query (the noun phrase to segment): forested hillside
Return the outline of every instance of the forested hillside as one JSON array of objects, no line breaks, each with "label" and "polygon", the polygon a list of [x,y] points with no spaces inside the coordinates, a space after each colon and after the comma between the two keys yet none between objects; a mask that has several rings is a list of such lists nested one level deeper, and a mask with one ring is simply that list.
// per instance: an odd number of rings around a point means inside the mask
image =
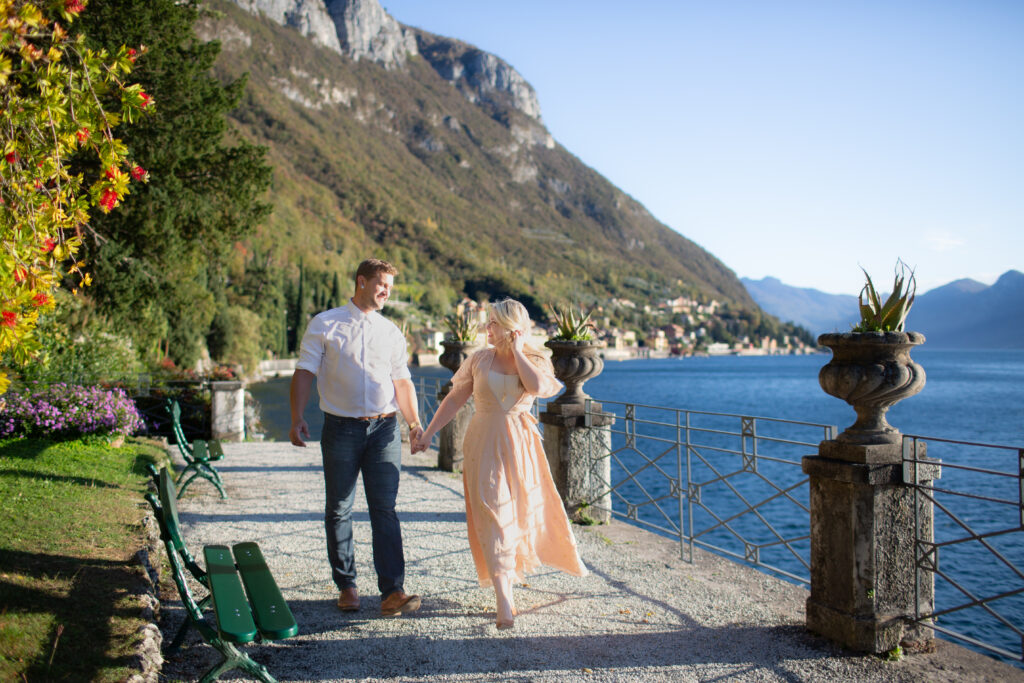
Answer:
[{"label": "forested hillside", "polygon": [[305,287],[329,298],[336,273],[343,273],[342,294],[348,294],[347,276],[362,257],[371,254],[390,259],[402,270],[397,295],[437,314],[464,292],[471,296],[508,294],[527,300],[538,313],[542,302],[572,299],[595,301],[614,295],[645,301],[682,294],[757,308],[733,273],[715,257],[657,221],[645,209],[556,143],[537,119],[498,97],[473,102],[437,73],[439,61],[457,62],[473,47],[417,31],[420,54],[389,68],[368,59],[354,60],[313,42],[302,34],[221,0],[208,3],[220,13],[202,21],[200,35],[223,44],[215,70],[226,83],[248,73],[248,87],[231,120],[248,140],[267,147],[274,170],[271,217],[239,247],[237,269],[275,270],[292,283],[302,263]]},{"label": "forested hillside", "polygon": [[[96,212],[83,227],[83,265],[94,284],[73,298],[61,292],[56,311],[40,318],[41,353],[16,370],[24,381],[88,381],[165,367],[187,373],[201,357],[251,368],[262,358],[292,354],[310,316],[347,300],[356,264],[368,256],[386,258],[401,269],[389,314],[408,323],[413,341],[418,327],[435,326],[463,295],[480,300],[510,295],[523,301],[537,320],[546,321],[545,304],[575,303],[605,307],[600,318],[643,339],[670,323],[701,343],[808,335],[761,312],[730,268],[660,221],[555,141],[544,126],[536,93],[511,65],[466,43],[401,25],[372,0],[94,0],[70,28],[93,49],[131,48],[132,80],[147,94],[147,115],[133,125],[112,125],[133,164],[128,192],[115,212]],[[714,305],[710,321],[665,314],[655,304],[681,298]],[[93,175],[112,173],[83,158],[73,162]]]}]

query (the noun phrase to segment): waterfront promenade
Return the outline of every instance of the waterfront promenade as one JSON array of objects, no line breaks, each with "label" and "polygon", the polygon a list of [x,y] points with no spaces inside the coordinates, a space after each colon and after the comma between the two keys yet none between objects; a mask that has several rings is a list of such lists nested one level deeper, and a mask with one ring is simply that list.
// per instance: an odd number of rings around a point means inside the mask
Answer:
[{"label": "waterfront promenade", "polygon": [[[497,632],[493,625],[493,591],[478,587],[465,533],[461,478],[434,468],[436,453],[405,455],[399,503],[407,560],[406,590],[423,595],[423,609],[410,616],[382,619],[371,560],[369,523],[361,491],[356,501],[355,528],[362,612],[346,615],[335,608],[336,591],[330,579],[323,536],[323,492],[318,443],[301,450],[283,442],[225,444],[226,458],[218,465],[230,498],[222,501],[204,481],[194,484],[181,502],[181,519],[190,547],[196,552],[205,544],[258,540],[298,622],[301,635],[284,642],[246,648],[281,681],[849,681],[1024,681],[1023,671],[940,640],[935,653],[915,655],[896,662],[846,652],[808,633],[803,626],[805,590],[699,550],[694,564],[680,560],[677,544],[625,524],[574,528],[590,576],[578,578],[544,570],[515,591],[520,614],[513,630]],[[185,649],[164,663],[162,680],[196,680],[218,656],[193,633]],[[178,602],[167,598],[161,610],[165,640],[171,637],[184,616]],[[248,680],[234,671],[223,680]]]}]

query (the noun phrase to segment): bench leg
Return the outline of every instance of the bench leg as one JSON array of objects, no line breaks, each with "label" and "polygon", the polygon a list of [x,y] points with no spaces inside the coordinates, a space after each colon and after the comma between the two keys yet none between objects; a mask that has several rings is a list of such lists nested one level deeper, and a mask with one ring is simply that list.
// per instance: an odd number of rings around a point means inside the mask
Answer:
[{"label": "bench leg", "polygon": [[177,498],[180,499],[183,495],[187,487],[198,477],[200,477],[212,483],[218,490],[222,499],[226,499],[227,497],[221,482],[200,469],[197,468],[192,475],[179,489],[177,494]]},{"label": "bench leg", "polygon": [[216,482],[223,483],[220,476],[219,472],[210,464],[205,462],[199,464],[200,469],[204,471],[210,475]]},{"label": "bench leg", "polygon": [[252,660],[248,655],[237,648],[232,644],[216,638],[210,643],[224,655],[224,659],[208,671],[201,679],[201,683],[207,683],[218,680],[220,675],[230,670],[238,668],[266,683],[277,683],[265,667]]},{"label": "bench leg", "polygon": [[191,460],[186,460],[186,467],[179,473],[178,477],[175,482],[176,486],[180,486],[182,482],[186,477],[190,471],[194,471],[196,466],[195,461]]},{"label": "bench leg", "polygon": [[[180,648],[192,626],[191,620],[186,614],[186,618],[178,630],[171,644],[166,648],[165,652],[168,656],[174,654]],[[196,604],[200,613],[208,606],[211,601],[211,596],[209,594]]]},{"label": "bench leg", "polygon": [[207,463],[203,463],[202,467],[208,471],[218,482],[222,482],[219,472],[211,464]]}]

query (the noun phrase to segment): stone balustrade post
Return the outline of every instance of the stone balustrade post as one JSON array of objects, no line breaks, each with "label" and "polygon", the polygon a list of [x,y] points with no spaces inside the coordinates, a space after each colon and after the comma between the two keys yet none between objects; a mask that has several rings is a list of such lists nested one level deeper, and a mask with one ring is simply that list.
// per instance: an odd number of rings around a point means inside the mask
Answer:
[{"label": "stone balustrade post", "polygon": [[[464,456],[462,447],[466,431],[475,411],[473,398],[471,397],[457,412],[454,418],[438,432],[439,441],[438,446],[438,468],[449,472],[461,472]],[[437,397],[439,402],[445,398],[451,389],[450,383],[437,393]]]},{"label": "stone balustrade post", "polygon": [[817,455],[802,458],[803,471],[809,475],[811,543],[811,592],[806,605],[807,629],[854,650],[884,654],[900,645],[920,646],[934,637],[931,628],[913,621],[918,614],[931,614],[934,604],[934,573],[917,567],[917,556],[933,555],[933,504],[924,496],[915,496],[915,484],[927,485],[940,476],[938,461],[925,461],[924,443],[906,440],[884,417],[889,406],[920,391],[925,382],[924,370],[909,357],[909,350],[925,340],[916,332],[826,334],[819,337],[819,343],[832,349],[833,358],[819,373],[820,384],[827,393],[849,402],[859,419],[836,438],[820,442]]},{"label": "stone balustrade post", "polygon": [[[462,446],[466,430],[475,411],[473,399],[471,397],[457,412],[454,418],[439,431],[438,468],[447,471],[457,472],[462,470],[462,464],[464,459]],[[439,357],[440,364],[455,374],[468,357],[477,350],[477,342],[450,340],[444,340],[442,344],[444,351]],[[443,401],[452,388],[452,382],[448,381],[437,394],[438,402]]]},{"label": "stone balustrade post", "polygon": [[211,437],[216,440],[228,442],[241,442],[244,438],[245,433],[244,406],[244,384],[239,381],[214,381],[210,383],[212,392],[211,417]]},{"label": "stone balustrade post", "polygon": [[611,520],[612,503],[609,486],[610,478],[611,426],[614,422],[614,416],[602,412],[602,404],[589,399],[582,405],[549,403],[544,411],[540,413],[540,422],[544,424],[543,437],[544,449],[554,482],[572,521],[607,523]]},{"label": "stone balustrade post", "polygon": [[[811,553],[811,593],[805,609],[808,629],[854,650],[884,654],[899,645],[916,645],[932,639],[932,630],[909,621],[918,613],[931,613],[934,603],[934,574],[915,566],[915,536],[929,543],[933,537],[933,507],[922,497],[916,513],[913,480],[905,481],[901,444],[857,445],[829,439],[820,443],[818,455],[805,457],[802,464],[810,479]],[[939,466],[918,464],[917,481],[926,484],[939,477]],[[924,444],[918,443],[917,459],[924,458]]]}]

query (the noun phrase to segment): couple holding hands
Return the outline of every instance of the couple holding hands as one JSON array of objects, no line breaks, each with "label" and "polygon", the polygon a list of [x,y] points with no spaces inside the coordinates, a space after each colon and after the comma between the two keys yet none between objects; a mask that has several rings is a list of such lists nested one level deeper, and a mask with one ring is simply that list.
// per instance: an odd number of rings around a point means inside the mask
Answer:
[{"label": "couple holding hands", "polygon": [[304,336],[290,394],[292,418],[291,442],[303,447],[310,434],[302,416],[315,376],[325,421],[321,443],[326,491],[325,527],[333,578],[340,591],[338,607],[346,612],[359,610],[352,536],[352,505],[357,476],[362,473],[372,530],[374,564],[382,597],[381,615],[394,616],[418,610],[421,597],[404,593],[404,560],[400,529],[395,507],[401,463],[401,441],[395,414],[399,409],[409,425],[412,452],[424,450],[471,396],[476,407],[463,442],[463,479],[469,544],[481,586],[494,587],[496,599],[496,627],[512,628],[516,612],[511,586],[542,564],[582,577],[588,572],[579,558],[569,522],[551,477],[539,432],[530,410],[535,398],[553,396],[560,388],[547,355],[525,342],[532,323],[524,306],[510,298],[490,305],[486,329],[488,346],[466,360],[452,378],[452,387],[425,430],[418,421],[415,394],[407,364],[406,340],[396,326],[378,313],[390,295],[397,270],[387,262],[371,259],[358,266],[355,293],[347,305],[321,313],[311,321]]}]

